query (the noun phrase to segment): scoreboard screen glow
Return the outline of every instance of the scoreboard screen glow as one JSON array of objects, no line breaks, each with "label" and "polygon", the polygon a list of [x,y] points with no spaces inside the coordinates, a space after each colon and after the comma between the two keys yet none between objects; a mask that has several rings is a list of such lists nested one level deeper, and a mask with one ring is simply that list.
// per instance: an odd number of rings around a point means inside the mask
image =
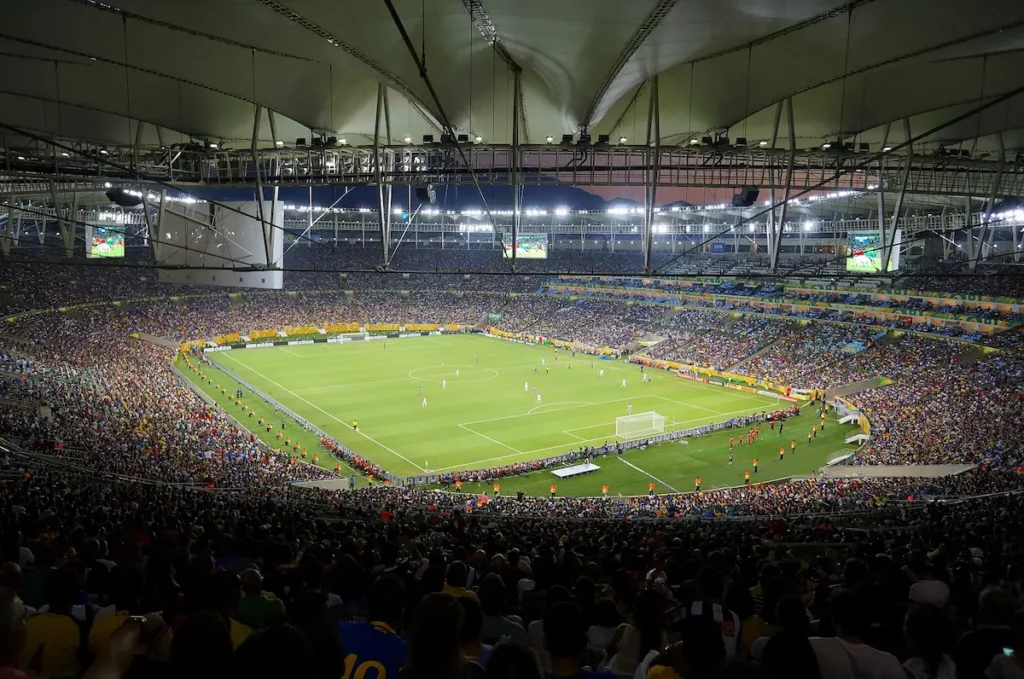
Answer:
[{"label": "scoreboard screen glow", "polygon": [[517,259],[546,259],[548,250],[548,241],[547,234],[519,234],[516,242],[513,245],[511,234],[505,233],[503,236],[503,253],[505,258],[511,258],[514,246]]}]

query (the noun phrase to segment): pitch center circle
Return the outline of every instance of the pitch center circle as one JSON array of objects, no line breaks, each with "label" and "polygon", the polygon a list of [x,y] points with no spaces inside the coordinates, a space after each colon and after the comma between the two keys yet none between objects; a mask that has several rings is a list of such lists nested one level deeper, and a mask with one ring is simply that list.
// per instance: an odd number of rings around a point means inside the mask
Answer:
[{"label": "pitch center circle", "polygon": [[[453,365],[447,365],[443,368],[439,366],[425,366],[413,369],[407,374],[410,378],[422,381],[439,383],[443,380],[463,382],[476,382],[485,381],[497,378],[499,374],[497,370],[490,368],[480,368],[475,366]],[[455,375],[458,370],[458,376]]]}]

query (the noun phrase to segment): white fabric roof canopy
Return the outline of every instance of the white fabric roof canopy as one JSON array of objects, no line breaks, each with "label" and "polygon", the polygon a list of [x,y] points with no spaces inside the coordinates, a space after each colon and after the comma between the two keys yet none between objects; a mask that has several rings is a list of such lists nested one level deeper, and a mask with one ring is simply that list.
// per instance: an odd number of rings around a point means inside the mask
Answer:
[{"label": "white fabric roof canopy", "polygon": [[[440,102],[458,132],[499,144],[511,141],[514,67],[522,68],[523,142],[537,143],[581,128],[640,144],[645,140],[651,77],[659,75],[662,143],[683,143],[716,129],[755,142],[770,138],[776,103],[792,96],[798,148],[807,148],[839,135],[879,144],[886,124],[909,117],[913,135],[943,124],[993,97],[1024,87],[1024,2],[1002,0],[656,0],[394,0],[417,51],[425,51],[428,74]],[[290,142],[318,131],[366,144],[372,137],[377,83],[389,87],[393,142],[439,133],[439,112],[382,0],[235,0],[223,3],[182,0],[7,0],[0,13],[0,122],[96,143],[132,143],[140,120],[146,144],[185,142],[190,137],[247,143],[252,132],[255,103],[275,112],[278,138]],[[932,144],[967,142],[984,152],[995,147],[994,133],[1004,132],[1008,148],[1019,148],[1024,127],[1024,97],[1017,97],[932,135]],[[483,14],[514,66],[505,62],[481,31]],[[892,126],[889,142],[903,141],[903,122]],[[259,137],[271,140],[269,121],[263,116]],[[787,144],[784,122],[779,144]]]}]

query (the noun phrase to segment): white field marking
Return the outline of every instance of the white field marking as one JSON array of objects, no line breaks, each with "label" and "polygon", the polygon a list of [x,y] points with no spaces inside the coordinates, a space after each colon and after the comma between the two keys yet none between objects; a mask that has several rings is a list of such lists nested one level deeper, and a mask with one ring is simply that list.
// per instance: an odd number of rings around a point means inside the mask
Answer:
[{"label": "white field marking", "polygon": [[621,456],[617,456],[617,458],[621,463],[625,464],[663,486],[676,493],[680,493],[680,491],[646,471],[626,460]]},{"label": "white field marking", "polygon": [[562,433],[566,435],[576,439],[580,441],[586,441],[589,440],[582,437],[577,436],[574,434],[570,433],[570,431],[563,431]]},{"label": "white field marking", "polygon": [[[560,408],[552,412],[559,412],[587,407],[590,405],[603,405],[611,403],[631,401],[636,399],[632,397],[607,401],[603,401],[599,403],[589,403],[585,405],[576,405]],[[489,422],[529,416],[531,412],[520,414],[515,414],[493,418],[462,423],[458,426],[466,425],[470,425]],[[537,413],[537,415],[542,415],[546,413]],[[587,403],[585,402],[578,402],[581,404]]]},{"label": "white field marking", "polygon": [[[433,472],[440,472],[455,469],[471,469],[487,463],[508,459],[517,455],[505,455],[491,458],[433,469]],[[677,425],[693,425],[708,420],[714,420],[719,417],[743,413],[750,413],[750,408],[727,413],[688,420],[679,421]],[[519,455],[531,455],[556,449],[564,449],[566,444],[562,444],[526,451],[517,451]],[[518,450],[508,445],[485,436],[467,426],[474,423],[465,423],[458,426],[492,441],[511,450]],[[620,437],[609,435],[587,439],[579,439],[584,443],[603,442]],[[598,427],[607,425],[596,424],[591,426],[574,429],[568,431],[576,431]],[[508,418],[495,418],[499,420]],[[573,435],[563,431],[562,433]]]},{"label": "white field marking", "polygon": [[354,387],[402,381],[402,382],[409,381],[413,378],[405,377],[397,377],[378,380],[328,385],[318,387],[314,387],[297,390],[293,393],[299,394],[314,393],[337,390]]},{"label": "white field marking", "polygon": [[[314,403],[309,401],[287,388],[266,376],[260,372],[229,355],[225,354],[225,358],[232,360],[263,379],[295,397],[327,416],[346,427],[350,426],[334,415],[325,411]],[[391,448],[381,443],[368,435],[360,429],[355,432],[408,463],[422,472],[426,473],[426,469],[418,465]]]},{"label": "white field marking", "polygon": [[459,427],[467,431],[483,438],[491,442],[511,450],[520,455],[529,453],[522,451],[486,435],[476,431],[466,426],[460,424]]},{"label": "white field marking", "polygon": [[290,350],[285,347],[280,347],[282,351],[299,358],[305,358],[305,357]]},{"label": "white field marking", "polygon": [[570,406],[568,407],[559,407],[552,410],[547,410],[544,412],[556,412],[574,407],[581,407],[595,404],[592,402],[554,402],[556,403],[544,404],[530,409],[525,415],[530,415],[539,410],[549,408],[549,406]]},{"label": "white field marking", "polygon": [[[467,371],[466,378],[458,377],[459,380],[472,383],[494,379],[500,376],[498,370],[491,368],[483,368],[458,364],[454,364],[450,366],[446,366],[446,371],[448,367]],[[437,375],[438,376],[422,377],[417,376],[413,373],[435,367],[436,366],[422,366],[409,371],[407,379],[417,380],[415,381],[437,382],[454,376],[454,373],[445,372]],[[487,376],[479,379],[469,379],[475,373],[491,373]]]},{"label": "white field marking", "polygon": [[[604,361],[594,356],[595,369],[604,368],[636,375],[636,371],[630,370],[621,366],[617,360]],[[645,372],[655,379],[661,380],[675,376],[673,372],[650,367]],[[765,401],[741,392],[734,390],[733,398],[756,402],[766,406]],[[712,385],[692,381],[686,386],[695,386],[699,388],[708,389],[717,391],[723,388]],[[583,359],[570,359],[570,363],[588,365],[590,361]],[[536,346],[523,345],[527,348],[536,351],[544,351]],[[628,364],[634,367],[638,364]]]}]

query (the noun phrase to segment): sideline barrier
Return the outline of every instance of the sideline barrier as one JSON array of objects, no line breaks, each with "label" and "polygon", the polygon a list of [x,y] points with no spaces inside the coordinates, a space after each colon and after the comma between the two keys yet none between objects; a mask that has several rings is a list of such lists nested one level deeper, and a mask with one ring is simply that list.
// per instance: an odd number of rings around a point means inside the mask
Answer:
[{"label": "sideline barrier", "polygon": [[[287,415],[305,429],[317,435],[321,440],[325,440],[331,443],[335,450],[341,450],[346,457],[350,455],[360,457],[357,453],[329,435],[262,391],[254,387],[249,383],[228,369],[220,365],[216,365],[217,368],[271,405]],[[391,483],[397,485],[403,485],[401,478],[382,470],[382,476]],[[347,462],[348,460],[338,460]]]}]

